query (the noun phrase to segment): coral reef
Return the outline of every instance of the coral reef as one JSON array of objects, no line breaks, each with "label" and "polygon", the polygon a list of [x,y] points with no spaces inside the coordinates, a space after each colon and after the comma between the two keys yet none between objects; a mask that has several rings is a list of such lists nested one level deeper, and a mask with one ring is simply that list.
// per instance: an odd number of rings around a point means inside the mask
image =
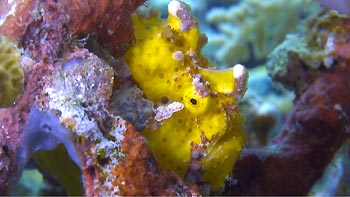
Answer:
[{"label": "coral reef", "polygon": [[16,156],[18,151],[21,144],[21,138],[25,123],[28,118],[29,110],[35,98],[39,93],[40,87],[47,82],[43,77],[44,76],[49,75],[50,66],[43,64],[36,64],[28,59],[24,58],[23,61],[24,73],[26,81],[26,84],[22,95],[16,103],[15,105],[9,108],[4,108],[0,109],[0,143],[1,147],[0,156],[0,193],[5,195],[11,185],[19,176],[17,160]]},{"label": "coral reef", "polygon": [[14,43],[10,42],[6,37],[0,36],[0,89],[3,91],[0,95],[0,107],[7,107],[12,105],[18,98],[23,91],[24,75],[21,66],[20,60],[21,52]]},{"label": "coral reef", "polygon": [[[349,57],[345,52],[349,45],[348,38],[349,18],[331,12],[314,19],[303,33],[308,34],[295,45],[301,48],[290,45],[291,51],[281,49],[280,54],[285,56],[286,65],[293,65],[287,61],[299,62],[299,69],[286,67],[287,72],[298,72],[294,74],[285,74],[281,79],[292,83],[282,83],[295,90],[296,96],[294,107],[290,113],[279,135],[270,141],[267,146],[255,149],[245,149],[236,164],[231,177],[227,182],[224,194],[275,195],[306,195],[318,179],[320,179],[327,166],[332,160],[337,151],[349,141],[350,137],[349,122],[350,108],[349,101],[350,97],[349,86],[350,82],[348,75],[350,74]],[[307,78],[307,86],[288,86],[290,84],[297,84],[296,80]],[[293,54],[293,49],[300,49],[295,57],[291,58],[287,55]],[[304,57],[302,52],[307,52],[309,58]],[[303,75],[291,79],[291,76],[298,76],[299,73]],[[269,66],[278,66],[282,64],[277,63]],[[321,58],[313,54],[322,54]],[[283,74],[286,70],[280,69]]]},{"label": "coral reef", "polygon": [[[110,171],[118,162],[120,157],[123,156],[120,149],[120,142],[122,138],[122,133],[124,128],[119,125],[118,118],[109,113],[106,107],[108,100],[112,93],[114,74],[113,68],[100,59],[96,56],[86,51],[76,50],[75,53],[71,53],[72,57],[67,61],[63,63],[62,70],[58,70],[52,74],[51,84],[43,88],[43,92],[47,95],[47,100],[45,108],[57,113],[60,121],[63,125],[71,130],[71,135],[75,136],[80,139],[74,146],[84,145],[83,149],[79,151],[79,158],[85,163],[94,167],[96,175],[105,180],[98,183],[98,190],[93,192],[97,192],[101,194],[110,194],[109,192],[117,192],[115,188],[109,187],[104,182],[113,178]],[[107,159],[104,158],[108,155]]]},{"label": "coral reef", "polygon": [[[258,149],[245,149],[242,154],[241,158],[236,163],[231,181],[228,181],[223,194],[254,195],[306,195],[317,180],[321,177],[323,172],[337,151],[350,137],[349,124],[350,107],[349,102],[350,97],[349,86],[350,82],[348,76],[350,72],[350,66],[343,63],[334,67],[327,72],[323,74],[310,85],[296,102],[295,106],[289,115],[281,133],[266,146]],[[332,81],[332,85],[328,84]]]},{"label": "coral reef", "polygon": [[269,77],[265,65],[264,65],[249,69],[249,74],[248,89],[246,95],[238,102],[242,117],[244,120],[244,127],[247,134],[247,147],[254,148],[260,147],[266,145],[278,132],[281,128],[288,112],[292,109],[293,105],[294,94],[279,86],[276,86]]},{"label": "coral reef", "polygon": [[128,121],[133,124],[135,128],[139,131],[143,130],[151,119],[153,118],[154,108],[152,102],[144,98],[143,92],[137,86],[133,80],[132,80],[130,71],[128,66],[123,58],[112,61],[119,73],[117,80],[121,80],[122,82],[117,83],[117,88],[113,91],[110,103],[111,110],[115,113],[118,114]]},{"label": "coral reef", "polygon": [[[28,159],[39,166],[45,180],[54,179],[62,185],[68,195],[106,196],[117,195],[210,195],[307,195],[321,177],[329,164],[335,163],[340,167],[348,165],[348,161],[333,157],[338,154],[348,153],[350,104],[350,68],[349,17],[332,12],[323,12],[309,23],[306,30],[288,38],[296,40],[294,47],[279,47],[271,57],[269,69],[284,73],[277,79],[296,92],[294,106],[280,132],[270,141],[259,144],[258,148],[247,147],[240,153],[245,142],[242,121],[237,104],[246,90],[247,72],[241,64],[224,70],[214,69],[200,52],[207,39],[198,32],[198,21],[193,18],[187,5],[175,0],[170,1],[168,20],[160,20],[155,10],[130,16],[143,1],[112,0],[86,1],[13,0],[0,2],[0,35],[15,42],[20,50],[20,64],[25,80],[23,91],[12,105],[0,108],[0,195],[7,195],[19,178]],[[349,180],[338,174],[337,181],[347,186]],[[249,113],[268,117],[259,110],[248,109]],[[259,108],[268,98],[249,106]],[[304,78],[304,85],[297,84],[298,76]],[[329,191],[338,186],[329,184]],[[297,70],[291,67],[293,63],[297,63]],[[345,167],[342,175],[350,172]],[[284,64],[288,67],[272,68]],[[260,119],[248,119],[252,122]]]},{"label": "coral reef", "polygon": [[217,31],[212,31],[207,34],[210,40],[205,51],[208,55],[213,57],[219,62],[224,65],[229,66],[235,63],[240,63],[248,61],[258,62],[265,59],[270,52],[277,45],[284,40],[285,35],[296,30],[298,22],[301,18],[311,14],[310,9],[304,9],[307,7],[316,7],[314,2],[309,0],[297,0],[291,1],[267,0],[263,1],[257,0],[244,0],[228,8],[220,7],[212,8],[207,15],[207,19],[210,24],[214,26]]},{"label": "coral reef", "polygon": [[[154,152],[156,157],[166,169],[170,169],[194,182],[203,182],[210,183],[214,190],[218,190],[222,185],[245,143],[245,137],[242,126],[242,120],[235,102],[242,97],[246,90],[247,72],[242,65],[236,65],[232,68],[224,70],[219,70],[210,67],[207,60],[201,55],[200,51],[203,44],[203,35],[199,34],[197,22],[191,15],[190,11],[186,4],[171,0],[168,6],[169,15],[166,21],[159,20],[157,13],[153,12],[147,15],[139,14],[133,18],[135,28],[136,44],[129,49],[125,56],[126,62],[130,67],[131,75],[143,91],[147,99],[151,100],[155,104],[156,110],[155,121],[151,122],[141,133],[149,140],[150,147]],[[204,147],[204,155],[200,160],[197,167],[203,170],[202,177],[191,178],[190,163],[193,148],[196,144]]]},{"label": "coral reef", "polygon": [[[195,186],[186,186],[182,180],[178,176],[173,173],[169,173],[162,168],[156,161],[153,155],[141,135],[134,130],[131,125],[126,125],[127,129],[121,144],[122,149],[127,156],[122,162],[122,163],[114,168],[112,172],[118,178],[112,183],[118,185],[120,192],[119,194],[126,196],[143,195],[147,196],[154,195],[160,196],[165,195],[198,195],[200,194],[198,190]],[[139,189],[143,187],[143,191]]]},{"label": "coral reef", "polygon": [[[122,164],[122,159],[125,163],[137,161],[138,157],[128,157],[129,152],[120,148],[124,138],[124,132],[132,133],[137,136],[136,131],[120,117],[109,112],[109,99],[112,93],[115,74],[115,70],[106,62],[84,48],[84,41],[76,40],[82,37],[91,37],[115,55],[121,54],[132,40],[134,34],[126,29],[132,27],[130,15],[143,1],[136,1],[132,3],[128,1],[92,1],[88,3],[81,1],[33,1],[16,1],[6,2],[1,8],[2,17],[0,33],[16,40],[23,49],[22,64],[26,81],[23,94],[13,107],[1,109],[0,120],[0,141],[1,145],[0,158],[0,193],[5,195],[11,186],[18,178],[27,158],[35,151],[53,148],[59,142],[64,141],[68,153],[81,169],[84,182],[84,194],[89,196],[122,194],[119,189],[124,183],[115,180],[137,179],[139,174],[124,174],[120,172],[112,173],[113,169]],[[187,187],[178,176],[163,170],[161,174],[154,177],[160,182],[171,183],[175,181],[179,184],[163,185],[163,195],[178,194],[196,194],[195,187]],[[150,167],[148,162],[138,162],[139,167],[159,173],[160,168],[155,160]],[[26,134],[45,132],[48,137],[36,142]],[[43,118],[42,113],[57,117],[59,121],[63,126],[57,127],[48,118]],[[135,185],[134,191],[139,195],[153,185]],[[138,155],[151,159],[150,151],[144,144]],[[62,173],[70,173],[68,168],[65,172],[57,168],[50,171],[56,178]],[[46,162],[40,156],[36,159],[39,166]],[[32,105],[38,105],[37,114],[33,110]],[[128,171],[130,166],[123,166],[123,172]],[[144,143],[142,138],[138,137],[138,144]],[[37,126],[34,121],[42,122]],[[125,30],[120,32],[121,26]],[[113,38],[113,42],[106,41]],[[27,121],[30,126],[25,126]],[[150,191],[149,195],[155,194]],[[89,16],[89,20],[84,19]],[[65,137],[68,133],[69,138]],[[66,129],[57,129],[62,127]]]},{"label": "coral reef", "polygon": [[[319,69],[325,56],[323,49],[319,51],[313,51],[308,48],[305,38],[303,38],[295,34],[289,34],[284,42],[277,46],[269,56],[269,60],[267,63],[267,69],[270,75],[273,80],[281,82],[286,88],[290,89],[294,89],[296,88],[302,91],[307,87],[312,79],[311,75],[316,75],[318,67]],[[310,72],[304,72],[309,68]]]},{"label": "coral reef", "polygon": [[308,23],[309,27],[306,31],[298,34],[289,34],[284,42],[277,46],[271,54],[267,63],[268,72],[272,79],[281,83],[288,89],[295,89],[298,96],[299,94],[305,90],[312,81],[326,69],[330,68],[335,64],[337,59],[349,58],[348,51],[349,53],[348,43],[349,35],[346,33],[350,26],[348,17],[337,14],[333,12],[326,12],[326,13],[313,20]]},{"label": "coral reef", "polygon": [[[28,120],[23,131],[23,139],[17,154],[19,169],[17,170],[22,170],[28,161],[33,157],[38,165],[48,173],[55,177],[60,184],[64,187],[68,194],[73,195],[78,195],[82,194],[82,187],[79,168],[77,166],[81,167],[80,161],[71,138],[70,132],[60,124],[59,118],[47,111],[40,111],[36,105],[33,105],[30,111]],[[57,148],[49,153],[45,152],[53,149]],[[63,145],[56,148],[57,144],[63,144]],[[70,162],[70,158],[76,163]],[[64,153],[67,149],[68,154]],[[72,186],[77,185],[79,186]]]},{"label": "coral reef", "polygon": [[[206,31],[208,27],[207,28],[208,24],[205,21],[206,14],[212,7],[221,6],[229,6],[240,1],[241,0],[227,0],[223,1],[211,0],[200,1],[192,0],[183,0],[182,2],[186,3],[186,4],[190,5],[193,15],[197,18],[199,22],[199,26],[201,30],[202,31]],[[162,18],[164,18],[168,15],[167,8],[168,1],[160,0],[150,0],[152,1],[147,1],[147,6],[150,7],[154,7],[158,9]]]},{"label": "coral reef", "polygon": [[[96,36],[100,44],[116,55],[121,55],[126,50],[133,39],[133,29],[130,16],[133,11],[145,1],[143,0],[136,0],[131,2],[119,0],[119,1],[108,0],[102,2],[97,0],[89,1],[81,1],[67,0],[58,2],[50,1],[40,1],[36,0],[24,1],[16,0],[18,1],[4,1],[0,11],[2,15],[0,23],[0,33],[5,36],[17,41],[24,39],[22,42],[27,42],[28,48],[30,44],[30,49],[35,51],[35,48],[41,46],[40,44],[45,42],[50,43],[52,47],[48,48],[46,53],[50,51],[55,52],[63,47],[58,45],[63,43],[54,41],[69,41],[71,36],[81,38],[92,36]],[[45,31],[35,32],[38,28],[45,29]],[[36,37],[25,38],[26,34],[31,36],[36,35]],[[43,24],[47,25],[42,27],[38,26]]]}]

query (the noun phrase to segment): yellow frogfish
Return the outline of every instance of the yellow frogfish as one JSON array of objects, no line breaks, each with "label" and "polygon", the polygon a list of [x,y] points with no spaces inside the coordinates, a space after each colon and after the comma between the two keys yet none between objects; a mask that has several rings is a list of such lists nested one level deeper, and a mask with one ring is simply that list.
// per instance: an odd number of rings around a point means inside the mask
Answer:
[{"label": "yellow frogfish", "polygon": [[247,70],[240,64],[224,70],[219,70],[214,67],[210,67],[209,62],[200,52],[206,41],[205,35],[201,35],[198,28],[198,23],[192,16],[190,9],[186,4],[176,0],[171,0],[168,6],[169,17],[165,20],[159,19],[158,13],[154,10],[147,14],[138,13],[133,15],[136,43],[126,52],[125,59],[130,68],[131,74],[134,80],[143,91],[146,98],[152,101],[156,107],[154,119],[140,133],[147,138],[150,147],[158,160],[164,168],[174,171],[189,182],[201,181],[210,184],[213,190],[220,189],[244,146],[246,137],[243,128],[242,120],[236,101],[245,94],[248,75]]}]

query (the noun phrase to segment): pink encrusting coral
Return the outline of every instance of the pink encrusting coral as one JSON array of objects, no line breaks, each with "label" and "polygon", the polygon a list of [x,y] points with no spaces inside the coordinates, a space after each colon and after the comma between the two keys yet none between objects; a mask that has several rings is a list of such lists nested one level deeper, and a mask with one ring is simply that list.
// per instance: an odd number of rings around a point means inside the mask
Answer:
[{"label": "pink encrusting coral", "polygon": [[[51,169],[47,169],[61,183],[69,195],[103,196],[132,194],[136,195],[153,195],[157,194],[168,195],[198,195],[196,186],[189,187],[175,174],[162,169],[153,156],[144,140],[129,123],[119,116],[111,109],[109,100],[113,91],[121,93],[116,88],[134,86],[131,80],[127,80],[130,74],[128,69],[121,69],[123,61],[115,61],[117,57],[123,54],[133,40],[133,35],[130,15],[143,1],[81,1],[31,1],[7,1],[0,11],[1,15],[0,35],[6,35],[19,44],[25,50],[20,62],[25,76],[25,85],[23,93],[16,104],[8,108],[0,108],[0,195],[6,195],[11,187],[16,183],[27,160],[38,150],[50,150],[60,143],[64,144],[68,153],[80,169],[84,182],[82,186],[73,187],[66,184],[72,182],[63,176],[55,176],[62,172],[73,174],[73,169],[55,169],[55,162],[39,156],[35,156],[36,162],[45,170],[43,163],[51,164]],[[144,183],[149,181],[153,184],[135,184],[133,190],[129,190],[129,185],[125,185],[125,181],[139,179],[139,173],[135,174],[126,172],[132,172],[136,165],[140,173],[154,174],[153,178],[140,179]],[[149,118],[147,110],[144,116],[137,114],[142,118],[136,118],[134,122],[140,122],[141,128]],[[129,93],[136,91],[142,101],[153,104],[142,98],[142,90],[134,89],[135,91],[126,91],[125,98],[119,99],[125,101]],[[83,47],[88,38],[91,42],[90,50]],[[161,190],[153,186],[159,183],[167,183],[160,186]],[[105,49],[109,50],[109,54],[101,55]],[[90,51],[93,51],[105,58],[99,57]],[[83,185],[83,193],[77,193]],[[123,110],[131,108],[123,106]],[[65,157],[56,157],[60,159]]]},{"label": "pink encrusting coral", "polygon": [[[110,0],[98,1],[100,0],[84,1],[66,0],[57,2],[47,0],[43,1],[33,0],[28,1],[16,0],[14,1],[2,1],[0,8],[0,34],[7,36],[13,40],[20,41],[27,35],[38,36],[37,41],[46,42],[57,40],[56,36],[63,36],[59,39],[67,39],[71,36],[77,37],[96,36],[102,46],[108,49],[115,54],[122,55],[127,48],[133,40],[133,29],[130,16],[133,11],[144,2],[144,0],[126,1],[119,0],[117,1]],[[43,32],[36,32],[37,28],[42,28]],[[53,46],[51,50],[58,47],[52,42]],[[40,46],[40,42],[30,44]],[[45,24],[45,28],[39,26]],[[60,34],[54,34],[57,30]]]}]

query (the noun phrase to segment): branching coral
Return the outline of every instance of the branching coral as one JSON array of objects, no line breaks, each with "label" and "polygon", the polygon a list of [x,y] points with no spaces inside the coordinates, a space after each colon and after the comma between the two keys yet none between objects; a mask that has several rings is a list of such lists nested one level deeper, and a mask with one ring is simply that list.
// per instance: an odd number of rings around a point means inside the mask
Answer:
[{"label": "branching coral", "polygon": [[250,60],[258,61],[266,58],[270,51],[278,44],[283,41],[285,36],[288,32],[295,31],[299,20],[306,15],[310,15],[310,11],[303,7],[312,7],[316,4],[309,0],[296,0],[290,1],[268,0],[263,1],[257,0],[245,0],[228,8],[213,8],[207,15],[207,19],[209,23],[215,26],[218,31],[209,34],[210,40],[208,47],[207,53],[214,57],[218,61],[228,66],[238,62],[244,62]]}]

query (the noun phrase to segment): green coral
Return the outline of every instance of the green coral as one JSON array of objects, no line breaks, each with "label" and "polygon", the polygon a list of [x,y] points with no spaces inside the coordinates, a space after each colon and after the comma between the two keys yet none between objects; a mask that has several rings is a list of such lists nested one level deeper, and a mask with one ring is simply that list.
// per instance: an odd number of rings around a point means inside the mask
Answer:
[{"label": "green coral", "polygon": [[267,70],[272,79],[281,83],[288,89],[292,90],[296,88],[302,91],[306,89],[309,84],[308,80],[310,79],[309,75],[310,71],[317,73],[319,68],[322,64],[327,55],[322,49],[312,49],[308,47],[306,42],[306,38],[301,36],[297,34],[288,34],[285,40],[273,50],[269,56],[269,59],[266,65]]},{"label": "green coral", "polygon": [[204,172],[201,181],[209,182],[215,191],[222,186],[224,180],[231,170],[245,143],[245,135],[243,131],[242,121],[235,101],[242,97],[246,89],[247,72],[244,67],[240,65],[224,70],[219,70],[209,67],[209,63],[200,53],[204,38],[199,32],[196,20],[192,18],[189,8],[185,4],[178,1],[171,1],[168,6],[169,16],[166,21],[161,21],[158,17],[157,13],[153,12],[146,16],[141,14],[133,16],[136,38],[136,44],[129,50],[125,56],[126,61],[130,67],[132,76],[143,91],[147,99],[151,100],[157,108],[155,118],[141,133],[149,140],[149,144],[156,157],[165,168],[172,170],[184,177],[189,175],[191,167],[191,160],[200,158],[193,154],[195,144],[205,148],[200,167]]},{"label": "green coral", "polygon": [[20,60],[21,52],[14,43],[13,43],[6,38],[0,35],[0,88],[1,92],[0,97],[0,107],[7,107],[12,105],[18,98],[23,91],[24,79],[24,75],[21,67]]}]

